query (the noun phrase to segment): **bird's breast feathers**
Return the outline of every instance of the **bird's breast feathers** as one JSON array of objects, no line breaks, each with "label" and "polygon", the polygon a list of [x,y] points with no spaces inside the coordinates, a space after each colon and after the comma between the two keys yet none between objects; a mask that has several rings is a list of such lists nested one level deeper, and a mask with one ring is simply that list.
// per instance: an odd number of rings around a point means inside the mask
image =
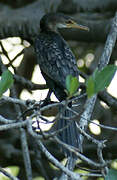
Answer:
[{"label": "bird's breast feathers", "polygon": [[[38,62],[42,71],[48,75],[49,77],[55,81],[55,80],[60,83],[65,83],[66,76],[70,74],[74,76],[78,76],[78,70],[75,57],[74,56],[72,52],[66,43],[62,38],[57,35],[58,36],[52,36],[42,35],[38,37],[35,43],[35,48],[37,56]],[[56,79],[55,77],[56,75]]]}]

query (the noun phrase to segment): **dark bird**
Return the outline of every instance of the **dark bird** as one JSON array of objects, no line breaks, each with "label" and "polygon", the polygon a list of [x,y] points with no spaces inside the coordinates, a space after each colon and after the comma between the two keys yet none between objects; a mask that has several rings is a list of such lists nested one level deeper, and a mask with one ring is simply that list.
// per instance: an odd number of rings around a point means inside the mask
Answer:
[{"label": "dark bird", "polygon": [[[40,29],[41,29],[40,33],[36,39],[35,44],[35,48],[37,56],[37,61],[40,67],[43,76],[46,81],[47,85],[51,92],[54,92],[55,96],[57,97],[59,101],[62,101],[66,99],[67,95],[65,89],[66,91],[66,78],[69,74],[75,77],[78,77],[79,73],[75,57],[67,44],[58,31],[58,28],[77,28],[85,30],[88,30],[88,28],[84,26],[77,24],[72,18],[60,13],[50,13],[43,16],[40,22]],[[58,137],[64,142],[68,144],[78,148],[79,147],[79,143],[77,127],[75,122],[71,120],[60,119],[57,123],[58,129],[60,129],[68,125],[69,123],[69,126],[62,131],[59,135]],[[69,117],[70,117],[70,111],[69,113],[67,109],[64,113],[64,116]],[[69,152],[64,150],[64,151],[69,157]]]}]

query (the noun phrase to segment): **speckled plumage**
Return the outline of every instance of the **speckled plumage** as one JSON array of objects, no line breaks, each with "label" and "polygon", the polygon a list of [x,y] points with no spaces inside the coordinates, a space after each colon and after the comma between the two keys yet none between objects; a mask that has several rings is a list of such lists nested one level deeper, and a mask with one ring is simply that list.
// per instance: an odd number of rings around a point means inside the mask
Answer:
[{"label": "speckled plumage", "polygon": [[[79,73],[78,70],[75,57],[65,41],[61,36],[56,30],[56,27],[53,26],[59,23],[59,24],[65,20],[69,20],[69,17],[64,16],[56,14],[51,14],[44,16],[41,21],[41,31],[36,39],[35,44],[35,49],[37,56],[37,61],[40,67],[42,74],[46,81],[47,85],[54,93],[59,100],[60,101],[64,100],[67,96],[65,91],[66,87],[66,79],[67,75],[71,75],[78,78]],[[68,121],[62,118],[58,121],[57,122],[57,128],[60,129],[66,126],[68,126],[64,131],[60,132],[58,136],[62,141],[78,148],[79,142],[77,126],[75,121]],[[71,117],[72,113],[65,109],[64,116],[69,117]],[[64,151],[69,157],[69,152],[64,149],[66,151]]]},{"label": "speckled plumage", "polygon": [[[36,52],[38,58],[37,59],[40,66],[41,71],[49,77],[55,84],[55,86],[61,89],[62,88],[63,90],[66,89],[65,82],[67,75],[71,74],[73,76],[78,77],[78,70],[75,57],[74,56],[72,52],[62,37],[58,34],[54,32],[49,32],[47,33],[40,33],[40,34],[36,40],[35,46]],[[50,88],[56,93],[55,90],[58,90],[53,86],[53,87],[48,87]],[[48,86],[49,86],[49,83],[47,81]],[[58,96],[57,98],[59,99]]]}]

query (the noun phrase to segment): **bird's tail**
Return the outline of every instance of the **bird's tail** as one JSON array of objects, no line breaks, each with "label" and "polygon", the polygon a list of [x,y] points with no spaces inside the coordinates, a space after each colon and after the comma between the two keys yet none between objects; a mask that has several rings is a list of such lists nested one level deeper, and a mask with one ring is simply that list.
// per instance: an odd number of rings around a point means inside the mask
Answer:
[{"label": "bird's tail", "polygon": [[[60,118],[57,123],[57,128],[58,130],[63,129],[58,135],[58,138],[63,142],[74,147],[79,148],[79,134],[76,123],[78,123],[71,119],[72,115],[72,112],[68,110],[66,110],[63,112],[62,113],[63,118]],[[72,153],[68,150],[64,148],[61,149],[64,151],[65,155],[69,156],[73,156],[73,153]],[[65,116],[66,118],[66,119],[64,118]],[[60,110],[61,112],[61,109]]]}]

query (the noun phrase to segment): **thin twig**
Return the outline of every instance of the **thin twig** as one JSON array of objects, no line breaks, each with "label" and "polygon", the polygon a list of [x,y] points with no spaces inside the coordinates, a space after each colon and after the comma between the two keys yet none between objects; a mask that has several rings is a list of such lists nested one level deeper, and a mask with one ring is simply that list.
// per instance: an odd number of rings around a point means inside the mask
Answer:
[{"label": "thin twig", "polygon": [[[21,126],[20,129],[20,135],[22,136],[20,136],[22,148],[22,151],[24,159],[24,163],[26,172],[27,180],[32,180],[32,171],[30,157],[28,147],[27,139],[25,131]],[[21,106],[18,104],[14,104],[14,107],[17,114],[19,117],[21,114]],[[17,97],[15,87],[14,85],[11,90],[11,93],[14,98],[15,98]],[[3,72],[6,68],[2,62],[1,57],[0,60],[1,69]],[[22,121],[23,119],[20,118],[19,120],[22,124],[24,122]],[[2,125],[5,126],[9,126],[12,124],[7,124],[9,125]]]},{"label": "thin twig", "polygon": [[98,124],[92,121],[93,120],[87,120],[90,122],[93,124],[94,124],[104,129],[113,130],[113,131],[117,131],[117,127],[108,126],[106,125]]},{"label": "thin twig", "polygon": [[73,153],[77,156],[82,160],[88,163],[89,165],[94,166],[98,168],[107,166],[108,162],[102,163],[97,163],[88,158],[83,155],[84,154],[79,153],[79,150],[78,149],[66,144],[67,143],[64,143],[56,137],[54,137],[55,141],[60,144],[71,152]]},{"label": "thin twig", "polygon": [[87,174],[83,173],[79,173],[79,175],[83,176],[94,177],[103,177],[102,174],[94,173],[85,173]]},{"label": "thin twig", "polygon": [[0,122],[4,123],[5,124],[9,124],[18,122],[16,120],[12,120],[5,118],[1,115],[0,116]]},{"label": "thin twig", "polygon": [[16,74],[14,74],[14,78],[16,82],[20,84],[24,87],[31,90],[39,90],[37,89],[42,90],[47,89],[47,85],[45,84],[36,84],[25,78]]},{"label": "thin twig", "polygon": [[41,150],[45,155],[49,161],[57,167],[63,172],[67,174],[67,176],[68,176],[73,179],[76,180],[82,180],[82,179],[79,175],[78,173],[74,173],[67,168],[63,166],[60,162],[51,155],[47,150],[40,140],[38,140],[37,143],[39,146]]},{"label": "thin twig", "polygon": [[17,128],[25,127],[27,123],[26,121],[22,121],[24,122],[12,123],[11,123],[3,125],[0,126],[0,131],[6,130],[10,129]]},{"label": "thin twig", "polygon": [[[109,62],[111,54],[115,44],[117,36],[117,13],[116,13],[114,18],[113,21],[112,25],[111,30],[107,38],[107,39],[104,49],[103,53],[99,61],[98,66],[99,70],[103,69]],[[87,100],[85,105],[85,109],[81,117],[80,122],[80,127],[84,130],[86,130],[88,125],[88,120],[92,119],[91,118],[92,113],[94,108],[97,97],[97,95],[94,95],[94,96]],[[82,135],[80,135],[80,139],[81,149],[82,151],[82,147],[83,141],[84,139]]]},{"label": "thin twig", "polygon": [[[97,154],[99,159],[101,163],[105,163],[105,160],[104,160],[102,152],[103,148],[102,145],[101,147],[99,143],[97,150]],[[101,171],[103,176],[105,177],[108,172],[108,166],[107,168],[106,166],[102,168]]]},{"label": "thin twig", "polygon": [[22,105],[26,107],[26,101],[15,98],[4,96],[3,95],[0,101],[5,100],[3,101],[10,102],[15,104],[19,104]]}]

